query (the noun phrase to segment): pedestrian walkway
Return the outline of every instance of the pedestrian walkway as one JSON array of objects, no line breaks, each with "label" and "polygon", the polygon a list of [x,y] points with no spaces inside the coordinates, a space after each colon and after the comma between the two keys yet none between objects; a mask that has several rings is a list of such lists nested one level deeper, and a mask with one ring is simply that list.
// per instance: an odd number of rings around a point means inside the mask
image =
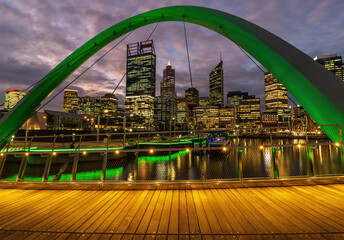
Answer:
[{"label": "pedestrian walkway", "polygon": [[123,240],[138,239],[173,239],[236,239],[344,239],[344,184],[307,185],[275,187],[270,186],[250,187],[235,187],[224,184],[184,184],[177,184],[108,185],[105,190],[96,185],[79,189],[71,184],[60,185],[43,189],[31,187],[8,187],[0,189],[0,239],[119,239]]}]

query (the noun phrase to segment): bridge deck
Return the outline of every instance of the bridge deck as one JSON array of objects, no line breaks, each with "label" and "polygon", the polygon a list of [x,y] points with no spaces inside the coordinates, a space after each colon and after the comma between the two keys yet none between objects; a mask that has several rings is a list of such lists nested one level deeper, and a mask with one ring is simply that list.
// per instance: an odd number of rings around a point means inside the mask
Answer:
[{"label": "bridge deck", "polygon": [[95,186],[87,190],[29,189],[0,189],[0,239],[72,239],[159,239],[163,240],[188,239],[326,239],[344,239],[344,184],[315,185],[311,186],[267,187],[230,188],[225,185],[201,184],[182,184],[178,185],[144,185],[137,187],[113,186],[113,190],[97,190]]}]

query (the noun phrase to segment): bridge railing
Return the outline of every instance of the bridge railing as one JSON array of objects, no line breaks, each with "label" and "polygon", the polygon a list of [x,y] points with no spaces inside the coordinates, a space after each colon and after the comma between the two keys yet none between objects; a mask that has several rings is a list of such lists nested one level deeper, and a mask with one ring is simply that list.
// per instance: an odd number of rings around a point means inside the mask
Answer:
[{"label": "bridge railing", "polygon": [[260,139],[269,139],[271,144],[282,144],[292,142],[292,139],[302,139],[306,142],[330,142],[330,139],[323,133],[322,128],[333,128],[338,129],[338,136],[335,138],[342,142],[342,129],[344,129],[344,125],[312,125],[310,126],[288,126],[257,128],[242,128],[222,129],[200,130],[157,131],[125,132],[116,132],[112,129],[102,130],[105,132],[85,134],[76,134],[72,131],[68,134],[58,134],[43,136],[36,136],[35,131],[31,131],[25,136],[13,136],[7,139],[7,144],[1,151],[27,151],[31,148],[42,149],[67,149],[94,148],[114,148],[141,145],[148,142],[164,142],[193,141],[213,137],[224,137],[224,133],[230,138],[238,138],[243,139],[247,138]]},{"label": "bridge railing", "polygon": [[261,145],[249,145],[241,139],[233,138],[231,143],[222,147],[196,146],[192,144],[186,144],[182,147],[153,145],[142,148],[131,148],[99,149],[95,148],[63,149],[30,149],[30,151],[9,151],[0,153],[0,176],[2,181],[29,181],[62,182],[93,181],[108,182],[172,181],[230,181],[256,179],[279,179],[305,177],[340,176],[344,174],[343,157],[343,142],[332,143],[328,142],[306,142],[302,139],[294,139],[292,143],[272,144],[260,141]]}]

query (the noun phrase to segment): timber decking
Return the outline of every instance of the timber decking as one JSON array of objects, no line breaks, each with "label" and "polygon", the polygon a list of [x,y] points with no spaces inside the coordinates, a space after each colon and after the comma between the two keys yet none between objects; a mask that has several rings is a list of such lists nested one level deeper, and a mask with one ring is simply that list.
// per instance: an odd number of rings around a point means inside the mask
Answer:
[{"label": "timber decking", "polygon": [[125,240],[148,239],[168,240],[183,239],[193,240],[204,239],[224,240],[269,239],[344,239],[344,184],[313,185],[309,186],[303,185],[297,186],[232,188],[225,185],[207,184],[170,184],[162,185],[148,184],[137,187],[113,186],[113,190],[98,190],[96,186],[85,190],[37,189],[0,189],[0,239],[117,239]]}]

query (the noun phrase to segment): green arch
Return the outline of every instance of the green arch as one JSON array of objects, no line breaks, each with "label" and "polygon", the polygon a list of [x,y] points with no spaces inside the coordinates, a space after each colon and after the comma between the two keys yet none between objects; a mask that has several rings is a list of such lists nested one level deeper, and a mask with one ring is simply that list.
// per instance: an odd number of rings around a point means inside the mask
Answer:
[{"label": "green arch", "polygon": [[[116,24],[100,33],[80,47],[65,59],[42,79],[15,107],[0,120],[0,138],[11,137],[36,108],[72,73],[84,62],[107,44],[130,31],[149,24],[166,21],[183,21],[199,25],[212,30],[226,37],[241,47],[256,59],[278,79],[309,113],[318,124],[344,124],[344,99],[342,95],[344,91],[344,83],[333,74],[325,69],[308,56],[285,41],[262,28],[250,22],[230,14],[217,10],[202,7],[190,6],[171,6],[150,11],[134,16]],[[323,127],[324,132],[334,141],[339,141],[338,127]],[[0,146],[4,146],[7,140],[1,139]]]}]

